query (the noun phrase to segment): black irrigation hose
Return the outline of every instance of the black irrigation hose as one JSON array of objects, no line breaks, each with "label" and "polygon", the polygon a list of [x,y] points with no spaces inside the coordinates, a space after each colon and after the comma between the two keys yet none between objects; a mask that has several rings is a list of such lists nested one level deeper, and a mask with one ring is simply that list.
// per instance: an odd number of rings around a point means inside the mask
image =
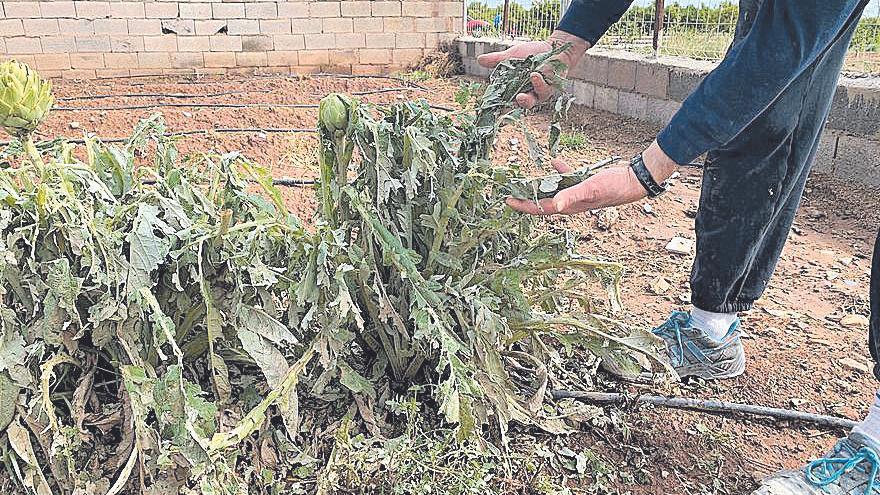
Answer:
[{"label": "black irrigation hose", "polygon": [[[277,186],[292,187],[299,187],[316,184],[318,180],[312,179],[300,179],[289,177],[272,178],[272,184]],[[144,180],[143,183],[149,185],[156,184],[156,180]],[[248,181],[255,184],[257,181]]]},{"label": "black irrigation hose", "polygon": [[252,90],[241,90],[202,94],[170,93],[138,93],[116,94],[82,95],[55,98],[56,101],[73,101],[116,98],[156,97],[173,98],[207,98],[250,93],[269,93],[273,90],[263,89],[256,89]]},{"label": "black irrigation hose", "polygon": [[[286,73],[288,74],[277,73],[279,74],[257,74],[249,75],[248,78],[269,79],[279,79],[295,77],[300,77],[305,78],[314,77],[348,79],[376,79],[391,80],[401,82],[424,91],[428,91],[428,88],[401,77],[381,75],[364,75],[342,74],[327,73],[307,74]],[[198,77],[208,77],[213,74],[198,74],[194,72],[190,73],[168,74],[157,73],[147,74],[138,74],[122,76],[100,76],[92,79],[95,80],[111,80],[128,79],[147,78]]]},{"label": "black irrigation hose", "polygon": [[[241,90],[202,94],[174,93],[137,93],[115,94],[81,95],[66,97],[58,97],[55,101],[75,101],[120,98],[146,98],[150,97],[163,98],[191,99],[202,98],[209,98],[234,95],[256,93],[270,93],[274,90],[264,89],[254,89],[252,90]],[[350,93],[354,96],[364,96],[374,94],[379,94],[402,91],[423,90],[417,87],[395,87],[356,92]],[[56,110],[60,107],[55,107]]]},{"label": "black irrigation hose", "polygon": [[[211,129],[189,130],[162,134],[163,137],[173,137],[215,133],[315,133],[318,131],[313,128],[215,128]],[[79,138],[58,137],[56,140],[62,140],[66,142],[77,144],[84,144],[85,139]],[[112,138],[97,138],[104,143],[118,143],[125,142],[130,138]],[[14,141],[1,141],[0,146],[7,146]]]},{"label": "black irrigation hose", "polygon": [[647,404],[663,407],[690,410],[702,412],[727,414],[731,413],[774,418],[780,420],[789,420],[810,423],[822,426],[844,429],[851,429],[857,422],[844,418],[762,406],[721,401],[647,395],[630,396],[618,393],[571,391],[564,390],[552,390],[551,395],[556,400],[570,398],[592,403],[612,404],[630,403]]},{"label": "black irrigation hose", "polygon": [[126,110],[138,110],[162,107],[183,108],[299,108],[318,108],[318,104],[291,104],[269,103],[183,103],[157,102],[145,104],[112,106],[80,107],[70,107],[58,106],[51,109],[55,111],[103,111]]},{"label": "black irrigation hose", "polygon": [[[105,111],[128,110],[138,110],[163,107],[182,108],[279,108],[302,109],[314,109],[320,106],[317,104],[294,104],[272,103],[185,103],[157,102],[145,104],[112,106],[74,107],[57,106],[52,108],[53,111]],[[443,111],[451,112],[455,109],[438,105],[429,105],[430,108]]]},{"label": "black irrigation hose", "polygon": [[[216,133],[315,133],[318,131],[313,128],[216,128],[214,129],[192,130],[168,133],[164,133],[162,137],[173,137],[194,135]],[[127,141],[130,138],[109,138],[100,140],[104,143],[115,143]],[[69,139],[68,142],[79,144],[84,143],[85,139]]]},{"label": "black irrigation hose", "polygon": [[428,91],[420,86],[414,86],[412,87],[402,87],[384,88],[375,90],[371,90],[355,92],[350,93],[353,96],[364,96],[374,94],[380,94],[392,92],[407,91]]},{"label": "black irrigation hose", "polygon": [[312,179],[298,179],[286,177],[280,178],[273,178],[272,181],[273,185],[279,186],[290,187],[296,187],[316,184],[318,180]]}]

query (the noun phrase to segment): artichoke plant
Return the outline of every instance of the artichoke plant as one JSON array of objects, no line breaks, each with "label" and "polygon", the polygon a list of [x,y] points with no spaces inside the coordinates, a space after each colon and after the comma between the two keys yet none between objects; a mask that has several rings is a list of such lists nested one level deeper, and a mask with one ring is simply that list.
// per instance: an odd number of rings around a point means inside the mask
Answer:
[{"label": "artichoke plant", "polygon": [[47,115],[53,103],[53,98],[51,94],[51,84],[41,78],[25,64],[12,60],[0,63],[0,124],[6,132],[17,138],[25,138],[31,134]]}]

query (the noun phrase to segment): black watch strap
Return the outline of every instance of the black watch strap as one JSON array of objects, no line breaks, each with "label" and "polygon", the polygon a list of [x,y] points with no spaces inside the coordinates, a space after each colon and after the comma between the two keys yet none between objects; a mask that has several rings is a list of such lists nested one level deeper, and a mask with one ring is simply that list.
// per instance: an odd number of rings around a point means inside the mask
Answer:
[{"label": "black watch strap", "polygon": [[666,188],[655,180],[645,165],[642,155],[638,153],[631,161],[630,166],[636,177],[647,192],[649,198],[654,198],[660,195],[666,191]]}]

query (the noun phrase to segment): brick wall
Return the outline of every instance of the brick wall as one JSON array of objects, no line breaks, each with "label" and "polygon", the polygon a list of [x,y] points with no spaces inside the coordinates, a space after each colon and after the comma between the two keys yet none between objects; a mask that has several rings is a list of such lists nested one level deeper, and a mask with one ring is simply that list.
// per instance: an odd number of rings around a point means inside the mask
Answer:
[{"label": "brick wall", "polygon": [[264,69],[299,72],[384,73],[402,68],[418,60],[426,50],[436,49],[441,42],[451,40],[462,27],[462,1],[348,1],[301,0],[295,1],[226,0],[222,1],[45,1],[3,0],[0,4],[0,54],[26,62],[48,77],[82,78],[161,73],[218,73]]},{"label": "brick wall", "polygon": [[[684,100],[714,66],[712,63],[669,57],[654,58],[623,51],[592,49],[570,73],[567,83],[567,91],[575,96],[577,104],[661,125],[666,124],[678,110]],[[830,115],[821,139],[814,170],[842,178],[880,187],[880,102],[880,77],[841,78],[833,101]],[[467,74],[486,77],[490,72],[478,65],[475,58],[482,54],[506,49],[512,42],[465,37],[458,40],[458,48]]]}]

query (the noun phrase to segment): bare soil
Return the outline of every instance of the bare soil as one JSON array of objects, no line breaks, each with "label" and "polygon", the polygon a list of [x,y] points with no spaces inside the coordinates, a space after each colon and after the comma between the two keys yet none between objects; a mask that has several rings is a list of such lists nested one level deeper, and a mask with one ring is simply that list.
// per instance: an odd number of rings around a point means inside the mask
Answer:
[{"label": "bare soil", "polygon": [[[744,376],[718,384],[695,383],[654,391],[787,408],[859,419],[872,401],[876,385],[869,370],[872,365],[866,344],[867,326],[842,326],[841,317],[851,314],[868,316],[868,291],[871,248],[878,228],[880,193],[822,176],[813,176],[777,271],[763,299],[743,317],[749,362]],[[589,449],[629,475],[611,480],[613,489],[634,493],[749,493],[759,478],[781,468],[795,468],[828,449],[840,433],[804,425],[667,410],[642,409],[622,415],[617,425],[592,428],[574,436],[543,441],[580,450]],[[668,253],[664,247],[674,235],[695,239],[693,220],[700,192],[699,170],[688,170],[675,180],[670,193],[656,200],[617,208],[617,220],[600,222],[597,213],[549,220],[578,231],[582,252],[621,261],[628,267],[622,290],[631,322],[648,327],[661,323],[672,310],[687,307],[692,257]],[[375,103],[424,97],[436,105],[455,106],[452,96],[459,81],[437,80],[420,83],[424,90],[393,79],[322,77],[230,77],[218,79],[136,78],[83,82],[59,81],[54,89],[58,97],[141,93],[205,95],[227,91],[233,94],[210,97],[181,98],[148,96],[59,101],[58,106],[87,108],[168,103],[317,103],[327,92],[359,92],[404,88],[362,96]],[[45,136],[80,136],[85,131],[104,137],[125,136],[139,120],[161,110],[171,131],[220,128],[314,128],[318,110],[309,108],[167,108],[54,111],[42,129]],[[315,177],[315,136],[308,133],[249,133],[196,135],[181,138],[182,151],[240,151],[257,162],[270,167],[274,176]],[[659,128],[594,110],[575,109],[569,129],[585,135],[582,147],[565,151],[563,156],[572,162],[597,160],[610,155],[630,156],[648,146]],[[315,206],[308,188],[289,188],[282,192],[293,211],[308,219]],[[498,142],[497,159],[505,162],[512,153],[508,140],[517,134],[509,128]],[[548,115],[536,114],[525,119],[535,132],[546,132]],[[608,381],[610,387],[633,392],[649,391]],[[585,481],[578,489],[589,492],[599,489]],[[657,290],[661,278],[669,287],[665,291]],[[516,153],[526,160],[522,144]]]}]

